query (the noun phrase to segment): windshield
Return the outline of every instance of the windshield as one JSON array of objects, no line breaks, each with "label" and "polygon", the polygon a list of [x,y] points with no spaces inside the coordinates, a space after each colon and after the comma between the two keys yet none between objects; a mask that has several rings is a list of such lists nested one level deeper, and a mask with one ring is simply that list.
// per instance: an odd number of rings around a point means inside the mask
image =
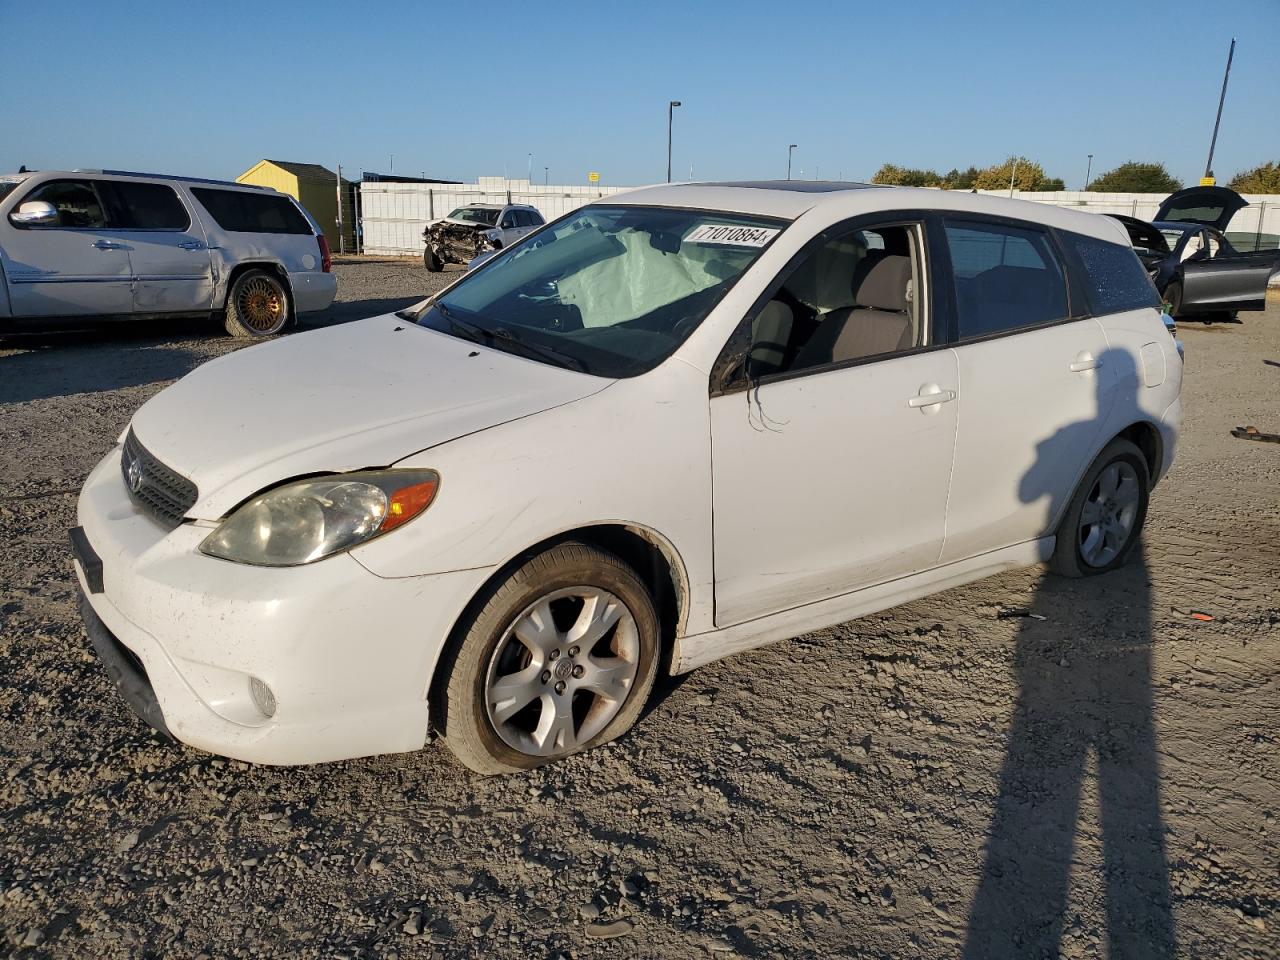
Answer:
[{"label": "windshield", "polygon": [[781,230],[785,221],[731,214],[663,208],[585,206],[490,260],[419,311],[405,316],[424,325],[508,351],[611,378],[637,375],[655,367],[679,346]]},{"label": "windshield", "polygon": [[460,220],[468,222],[493,226],[497,221],[499,210],[480,207],[464,207],[456,209],[449,215],[448,219]]}]

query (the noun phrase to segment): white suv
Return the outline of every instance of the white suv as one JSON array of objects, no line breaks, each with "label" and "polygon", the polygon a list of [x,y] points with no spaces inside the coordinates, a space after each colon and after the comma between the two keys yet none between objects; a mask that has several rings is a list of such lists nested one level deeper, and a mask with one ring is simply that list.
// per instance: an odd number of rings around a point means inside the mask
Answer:
[{"label": "white suv", "polygon": [[1124,563],[1138,541],[1152,487],[1171,467],[1180,423],[1181,362],[1150,279],[1114,219],[1045,205],[958,192],[797,182],[658,186],[612,197],[567,214],[411,310],[266,343],[203,366],[149,400],[83,487],[73,536],[87,628],[101,656],[140,714],[192,745],[254,762],[305,763],[422,747],[432,723],[466,766],[488,773],[525,769],[606,742],[637,721],[658,671],[684,672],[729,654],[857,617],[1013,567],[1045,561],[1065,576],[1101,575]]},{"label": "white suv", "polygon": [[22,320],[77,317],[157,317],[218,314],[233,336],[256,337],[279,333],[301,313],[328,308],[337,292],[328,243],[310,215],[290,197],[269,189],[226,182],[124,172],[81,170],[0,175],[0,331]]}]

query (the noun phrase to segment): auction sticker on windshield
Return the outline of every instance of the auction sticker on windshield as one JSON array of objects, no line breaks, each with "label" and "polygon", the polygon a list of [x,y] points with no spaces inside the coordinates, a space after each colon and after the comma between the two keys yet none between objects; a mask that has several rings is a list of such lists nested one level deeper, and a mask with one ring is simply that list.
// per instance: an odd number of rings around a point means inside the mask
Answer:
[{"label": "auction sticker on windshield", "polygon": [[684,238],[685,242],[750,247],[763,247],[778,234],[779,229],[775,228],[752,227],[720,224],[707,224],[696,227],[689,235]]}]

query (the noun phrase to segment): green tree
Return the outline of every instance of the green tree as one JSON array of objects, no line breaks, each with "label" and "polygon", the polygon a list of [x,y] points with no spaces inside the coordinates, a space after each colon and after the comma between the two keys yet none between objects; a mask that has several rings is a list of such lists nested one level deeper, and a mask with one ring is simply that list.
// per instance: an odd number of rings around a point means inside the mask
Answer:
[{"label": "green tree", "polygon": [[1046,189],[1040,185],[1046,182],[1045,173],[1041,165],[1024,157],[1010,157],[1003,162],[978,171],[973,180],[974,187],[981,190],[1008,190],[1012,177],[1014,189],[1024,191],[1032,191]]},{"label": "green tree", "polygon": [[975,181],[981,171],[972,165],[964,171],[954,168],[944,176],[942,182],[944,187],[948,189],[967,190],[973,189]]},{"label": "green tree", "polygon": [[1062,178],[1047,178],[1042,180],[1036,189],[1040,191],[1062,191],[1066,189],[1065,183]]},{"label": "green tree", "polygon": [[1090,192],[1170,193],[1182,189],[1182,184],[1169,173],[1163,164],[1129,161],[1093,179],[1087,187]]},{"label": "green tree", "polygon": [[935,171],[900,167],[893,164],[886,163],[873,175],[871,182],[877,184],[908,186],[936,186],[941,184],[942,179]]},{"label": "green tree", "polygon": [[1252,169],[1240,172],[1230,181],[1229,186],[1236,191],[1243,193],[1266,194],[1280,194],[1280,162],[1266,162]]}]

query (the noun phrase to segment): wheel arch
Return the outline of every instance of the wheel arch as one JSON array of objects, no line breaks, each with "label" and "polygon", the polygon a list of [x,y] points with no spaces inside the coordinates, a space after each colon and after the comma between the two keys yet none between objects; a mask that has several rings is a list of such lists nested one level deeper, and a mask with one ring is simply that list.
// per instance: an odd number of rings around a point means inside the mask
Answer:
[{"label": "wheel arch", "polygon": [[1163,447],[1164,441],[1159,430],[1154,423],[1144,420],[1134,422],[1117,433],[1099,448],[1099,451],[1115,439],[1127,439],[1141,450],[1147,463],[1152,489],[1161,478],[1161,468],[1163,464]]},{"label": "wheel arch", "polygon": [[502,582],[532,556],[560,543],[571,541],[586,543],[616,555],[635,571],[649,591],[658,613],[661,630],[660,672],[670,673],[679,637],[683,632],[690,609],[690,592],[687,570],[678,552],[668,539],[653,529],[640,524],[622,521],[606,521],[576,527],[544,538],[513,555],[499,566],[476,590],[455,619],[432,667],[427,694],[433,726],[444,715],[441,698],[448,681],[448,666],[461,640],[463,627]]},{"label": "wheel arch", "polygon": [[220,303],[217,309],[225,309],[229,295],[239,277],[250,270],[260,269],[272,274],[284,284],[288,293],[289,305],[289,322],[296,320],[296,307],[294,291],[291,279],[285,267],[277,261],[267,260],[250,260],[236,264],[227,275],[227,279],[221,293]]}]

